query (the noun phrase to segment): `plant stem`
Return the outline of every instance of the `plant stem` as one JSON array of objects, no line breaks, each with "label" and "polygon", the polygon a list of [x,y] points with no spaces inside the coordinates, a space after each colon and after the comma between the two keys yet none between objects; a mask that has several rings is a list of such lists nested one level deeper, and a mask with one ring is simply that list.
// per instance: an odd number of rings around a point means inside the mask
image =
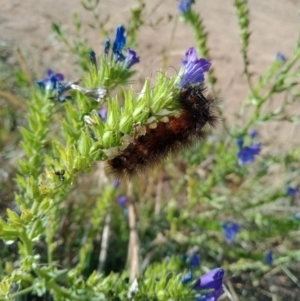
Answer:
[{"label": "plant stem", "polygon": [[132,281],[138,276],[139,272],[139,247],[137,229],[137,219],[136,212],[133,200],[133,193],[132,182],[128,183],[128,189],[127,193],[128,197],[128,213],[129,223],[130,235],[128,249],[128,260],[130,271],[130,281]]},{"label": "plant stem", "polygon": [[30,286],[26,288],[17,292],[12,294],[11,296],[14,301],[15,299],[16,298],[31,292],[33,290],[33,286]]},{"label": "plant stem", "polygon": [[33,256],[33,251],[32,244],[30,240],[25,232],[24,232],[20,234],[20,237],[23,242],[25,246],[26,250],[28,256]]},{"label": "plant stem", "polygon": [[110,228],[111,216],[110,212],[108,212],[105,218],[105,223],[102,234],[101,246],[101,250],[99,256],[99,262],[98,267],[97,269],[99,273],[103,271],[104,264],[107,256],[108,246],[109,239],[110,233]]},{"label": "plant stem", "polygon": [[47,254],[48,262],[49,266],[51,264],[53,259],[52,256],[52,233],[51,222],[49,218],[48,223],[48,227],[46,228],[46,232],[47,248]]}]

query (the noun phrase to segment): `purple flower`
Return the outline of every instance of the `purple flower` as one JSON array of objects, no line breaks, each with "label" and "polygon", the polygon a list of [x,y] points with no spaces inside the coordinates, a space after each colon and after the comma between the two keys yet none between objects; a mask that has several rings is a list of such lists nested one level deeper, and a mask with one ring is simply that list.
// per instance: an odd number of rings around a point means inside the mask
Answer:
[{"label": "purple flower", "polygon": [[272,265],[273,261],[273,254],[271,250],[269,251],[268,252],[265,257],[265,263],[269,265]]},{"label": "purple flower", "polygon": [[287,192],[288,195],[293,197],[296,196],[299,190],[298,187],[288,187]]},{"label": "purple flower", "polygon": [[281,62],[285,62],[286,61],[286,57],[280,52],[279,51],[276,55],[276,60]]},{"label": "purple flower", "polygon": [[103,122],[106,122],[107,116],[107,108],[108,107],[104,106],[98,111],[99,118],[100,117]]},{"label": "purple flower", "polygon": [[192,47],[187,50],[186,55],[186,59],[182,60],[183,68],[184,66],[185,70],[181,83],[181,88],[185,86],[187,84],[192,84],[202,82],[204,82],[204,72],[208,71],[211,65],[211,63],[205,59],[203,58],[197,58],[197,53],[195,48],[193,47]]},{"label": "purple flower", "polygon": [[181,13],[186,13],[190,8],[193,3],[193,0],[181,0],[179,5],[178,8]]},{"label": "purple flower", "polygon": [[243,147],[238,153],[238,162],[240,166],[244,166],[253,163],[255,159],[255,156],[259,154],[261,150],[261,143],[255,143],[251,145]]},{"label": "purple flower", "polygon": [[253,139],[258,136],[258,131],[256,129],[252,129],[254,130],[251,130],[249,135],[251,139]]},{"label": "purple flower", "polygon": [[42,90],[55,90],[57,86],[57,83],[62,82],[64,81],[64,77],[63,74],[59,73],[54,73],[54,71],[48,68],[47,75],[43,80],[37,80],[36,83]]},{"label": "purple flower", "polygon": [[198,290],[208,290],[212,291],[204,295],[201,295],[198,299],[197,297],[197,301],[215,301],[220,297],[223,292],[223,287],[222,289],[223,282],[224,270],[221,268],[217,268],[213,270],[212,270],[199,278],[195,284],[195,289]]},{"label": "purple flower", "polygon": [[121,182],[120,180],[116,179],[115,178],[114,182],[113,186],[114,184],[114,188],[118,188],[120,186]]},{"label": "purple flower", "polygon": [[127,197],[122,195],[123,196],[119,196],[117,200],[117,201],[119,205],[119,206],[124,207],[126,206],[127,202]]},{"label": "purple flower", "polygon": [[201,258],[200,258],[199,254],[193,253],[190,259],[190,267],[191,269],[199,267],[201,262]]},{"label": "purple flower", "polygon": [[188,270],[188,273],[183,276],[181,281],[184,285],[185,284],[191,281],[193,277],[191,269],[189,272]]},{"label": "purple flower", "polygon": [[136,56],[136,52],[132,50],[129,48],[127,48],[127,53],[125,59],[124,64],[126,67],[128,69],[135,64],[140,62],[139,57]]},{"label": "purple flower", "polygon": [[231,221],[226,221],[222,223],[222,225],[224,237],[229,244],[233,243],[235,239],[237,234],[240,230],[240,226],[238,223]]}]

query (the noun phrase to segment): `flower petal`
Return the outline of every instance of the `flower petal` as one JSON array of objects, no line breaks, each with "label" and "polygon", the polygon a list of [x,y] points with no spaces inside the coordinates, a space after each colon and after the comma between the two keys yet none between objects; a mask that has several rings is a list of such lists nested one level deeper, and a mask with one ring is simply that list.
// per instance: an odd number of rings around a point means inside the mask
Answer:
[{"label": "flower petal", "polygon": [[127,202],[127,197],[125,196],[119,196],[117,200],[117,201],[119,205],[119,206],[124,207],[126,206]]},{"label": "flower petal", "polygon": [[48,69],[47,72],[47,77],[50,78],[54,75],[54,71],[52,69]]},{"label": "flower petal", "polygon": [[178,7],[178,10],[183,13],[186,13],[190,8],[193,3],[193,1],[191,0],[181,0],[181,1]]},{"label": "flower petal", "polygon": [[115,54],[120,54],[124,47],[126,42],[125,29],[123,25],[119,25],[116,31],[116,37],[113,46],[113,53]]},{"label": "flower petal", "polygon": [[240,225],[237,223],[233,221],[226,221],[222,223],[222,225],[224,237],[229,244],[233,243],[235,239],[237,234],[240,230]]},{"label": "flower petal", "polygon": [[271,250],[269,250],[265,257],[265,263],[269,265],[272,265],[273,261],[273,254]]},{"label": "flower petal", "polygon": [[296,187],[288,187],[287,192],[288,195],[291,196],[296,196],[296,194],[297,194],[299,189]]},{"label": "flower petal", "polygon": [[57,81],[63,81],[64,79],[64,75],[60,73],[56,73],[55,76]]},{"label": "flower petal", "polygon": [[104,106],[99,110],[98,114],[102,121],[105,122],[106,122],[107,116],[107,111],[108,111],[106,106]]},{"label": "flower petal", "polygon": [[213,290],[207,294],[206,294],[199,299],[197,300],[204,300],[202,301],[209,300],[216,300],[220,297],[223,292],[223,287],[222,289],[223,282],[224,270],[221,268],[217,268],[213,270],[212,270],[199,278],[195,284],[195,289],[200,290]]},{"label": "flower petal", "polygon": [[192,47],[187,50],[186,55],[186,59],[182,60],[182,63],[185,69],[185,70],[181,83],[181,87],[183,87],[187,84],[192,84],[202,82],[204,81],[204,72],[208,71],[211,65],[211,63],[205,59],[203,58],[198,59],[197,54],[195,48]]},{"label": "flower petal", "polygon": [[132,50],[129,48],[127,48],[127,52],[124,64],[125,64],[126,68],[128,68],[128,69],[135,64],[140,62],[140,61],[139,57],[136,56],[136,52]]},{"label": "flower petal", "polygon": [[255,159],[255,155],[257,155],[260,153],[261,149],[261,143],[256,143],[249,146],[246,146],[241,149],[238,154],[238,162],[240,166],[244,166],[253,163]]},{"label": "flower petal", "polygon": [[200,256],[198,255],[200,254],[194,253],[193,253],[190,260],[190,268],[193,269],[191,268],[196,268],[200,266],[201,260]]}]

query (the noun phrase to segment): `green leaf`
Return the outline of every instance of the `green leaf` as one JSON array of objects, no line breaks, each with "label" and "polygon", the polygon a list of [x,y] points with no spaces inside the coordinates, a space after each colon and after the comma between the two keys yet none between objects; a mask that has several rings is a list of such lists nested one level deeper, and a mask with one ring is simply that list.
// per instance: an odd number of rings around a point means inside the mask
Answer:
[{"label": "green leaf", "polygon": [[23,226],[23,222],[21,218],[20,218],[18,214],[13,211],[9,209],[7,209],[7,214],[9,219],[12,224],[17,226],[21,227]]},{"label": "green leaf", "polygon": [[89,157],[90,150],[92,146],[92,140],[89,133],[83,132],[78,142],[78,150],[80,154],[86,157]]}]

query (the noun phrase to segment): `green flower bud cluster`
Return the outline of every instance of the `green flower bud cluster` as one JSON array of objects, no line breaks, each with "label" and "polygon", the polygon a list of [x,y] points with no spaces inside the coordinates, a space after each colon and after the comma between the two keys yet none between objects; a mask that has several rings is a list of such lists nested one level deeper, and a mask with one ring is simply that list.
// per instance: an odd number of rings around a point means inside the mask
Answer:
[{"label": "green flower bud cluster", "polygon": [[[87,131],[81,131],[81,137],[78,141],[78,147],[85,155],[89,154],[94,160],[104,160],[120,148],[125,148],[132,139],[145,131],[144,127],[155,123],[166,116],[173,116],[179,114],[179,84],[183,70],[176,77],[168,78],[164,71],[160,71],[155,84],[151,88],[150,79],[146,79],[143,88],[137,96],[132,88],[127,90],[123,88],[121,92],[121,96],[116,96],[112,98],[108,97],[101,103],[106,102],[102,105],[107,105],[107,117],[105,121],[100,118],[98,114],[99,107],[92,109],[88,116],[84,115]],[[108,67],[112,62],[105,56],[101,59],[102,63],[99,73],[91,72],[87,77],[85,82],[88,87],[93,83],[94,87],[103,87],[105,82],[108,84],[107,89],[109,91],[114,87],[117,81],[114,79],[119,73],[119,78],[124,76],[124,69],[115,69],[114,78],[107,78],[108,74],[105,70],[112,70]],[[88,108],[82,104],[88,101],[84,95],[78,95],[78,104],[84,107],[82,114],[86,113]],[[72,110],[68,105],[67,110]]]}]

